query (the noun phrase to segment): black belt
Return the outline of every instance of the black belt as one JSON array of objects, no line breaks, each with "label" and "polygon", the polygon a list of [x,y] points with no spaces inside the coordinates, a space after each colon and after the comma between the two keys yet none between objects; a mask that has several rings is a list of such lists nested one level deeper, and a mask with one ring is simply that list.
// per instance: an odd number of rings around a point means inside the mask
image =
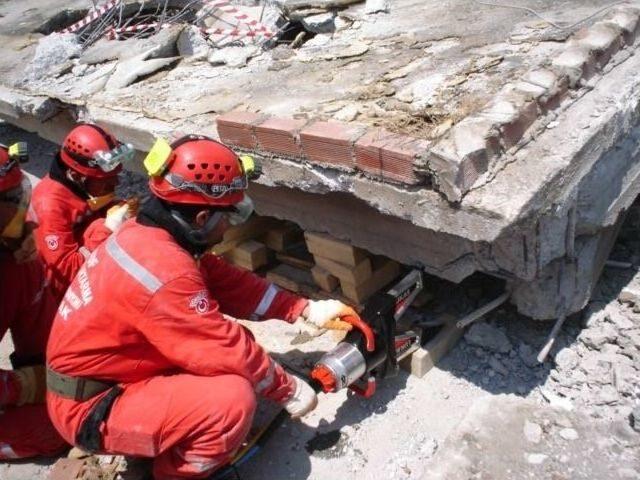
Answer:
[{"label": "black belt", "polygon": [[81,402],[91,399],[97,395],[110,389],[114,384],[95,380],[87,378],[77,377],[67,375],[59,373],[47,367],[47,389],[59,396]]},{"label": "black belt", "polygon": [[122,388],[117,385],[87,378],[75,377],[56,372],[50,368],[47,368],[47,386],[48,390],[64,398],[72,399],[79,402],[84,402],[104,392],[109,392],[96,403],[82,423],[75,439],[75,443],[83,449],[91,453],[99,453],[103,448],[100,426],[106,419],[115,400],[122,392]]}]

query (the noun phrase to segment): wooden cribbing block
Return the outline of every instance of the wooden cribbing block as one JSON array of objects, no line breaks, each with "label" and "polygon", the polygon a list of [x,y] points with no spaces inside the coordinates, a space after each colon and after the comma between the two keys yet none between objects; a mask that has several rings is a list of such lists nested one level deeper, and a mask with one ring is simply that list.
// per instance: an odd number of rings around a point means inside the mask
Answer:
[{"label": "wooden cribbing block", "polygon": [[314,285],[314,281],[310,272],[306,270],[296,268],[286,264],[282,264],[267,272],[266,276],[267,280],[278,286],[297,293],[304,293],[309,291],[310,287]]},{"label": "wooden cribbing block", "polygon": [[434,338],[429,341],[422,347],[401,362],[402,367],[416,377],[421,378],[433,368],[455,345],[459,341],[465,329],[461,329],[456,326],[457,319],[450,315],[450,318],[444,325]]},{"label": "wooden cribbing block", "polygon": [[254,239],[263,235],[272,228],[276,228],[279,224],[278,220],[268,217],[253,216],[246,222],[240,225],[234,226],[230,228],[224,233],[223,242],[224,243],[233,241]]},{"label": "wooden cribbing block", "polygon": [[309,270],[315,265],[313,257],[309,252],[303,251],[305,249],[296,250],[289,250],[285,252],[276,252],[276,259],[282,263],[298,268],[302,269]]},{"label": "wooden cribbing block", "polygon": [[225,254],[225,258],[230,262],[251,271],[254,271],[268,263],[268,251],[265,245],[254,240],[250,240],[240,244],[236,248],[231,250]]},{"label": "wooden cribbing block", "polygon": [[267,246],[269,248],[278,252],[283,252],[293,245],[300,243],[303,239],[303,231],[294,225],[285,225],[283,226],[274,228],[268,231],[264,236],[263,241]]},{"label": "wooden cribbing block", "polygon": [[311,270],[312,275],[315,282],[320,288],[326,292],[331,292],[337,288],[339,284],[338,278],[333,275],[322,267],[316,264]]},{"label": "wooden cribbing block", "polygon": [[212,253],[216,255],[222,255],[234,249],[246,240],[233,240],[231,241],[224,241],[221,243],[215,245],[211,250]]},{"label": "wooden cribbing block", "polygon": [[355,285],[361,284],[371,277],[373,272],[371,260],[369,258],[365,258],[355,266],[345,265],[330,259],[316,255],[314,257],[316,264],[322,267],[340,280],[340,281]]},{"label": "wooden cribbing block", "polygon": [[309,251],[315,255],[330,259],[343,264],[351,266],[356,266],[368,256],[366,251],[353,246],[346,242],[338,240],[326,234],[305,232],[305,238]]},{"label": "wooden cribbing block", "polygon": [[341,281],[341,287],[344,295],[348,298],[358,303],[363,303],[375,293],[395,279],[400,274],[400,265],[395,261],[388,259],[381,259],[374,267],[372,275],[365,281],[357,285]]}]

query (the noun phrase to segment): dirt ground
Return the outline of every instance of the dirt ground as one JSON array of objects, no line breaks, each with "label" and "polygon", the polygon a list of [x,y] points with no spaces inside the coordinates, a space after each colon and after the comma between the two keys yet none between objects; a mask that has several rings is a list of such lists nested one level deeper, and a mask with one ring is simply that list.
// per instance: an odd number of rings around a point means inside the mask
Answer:
[{"label": "dirt ground", "polygon": [[[552,325],[532,321],[517,315],[511,307],[500,308],[472,326],[450,354],[421,380],[403,373],[381,385],[375,397],[368,401],[347,393],[320,396],[319,408],[302,422],[287,421],[262,451],[239,469],[238,476],[244,480],[265,479],[507,479],[533,478],[542,479],[640,479],[640,306],[618,300],[625,286],[632,285],[640,263],[640,216],[634,207],[628,217],[611,258],[633,262],[633,269],[606,269],[587,309],[567,321],[546,364],[538,365],[534,357],[543,344]],[[306,361],[335,342],[328,334],[303,344],[295,327],[272,321],[255,325],[254,331],[265,347],[286,359]],[[42,176],[54,146],[6,125],[0,125],[0,142],[28,138],[34,160],[25,167],[35,175]],[[0,480],[45,480],[49,466],[55,459],[0,464]],[[6,337],[0,346],[0,365],[6,366],[11,347]]]}]

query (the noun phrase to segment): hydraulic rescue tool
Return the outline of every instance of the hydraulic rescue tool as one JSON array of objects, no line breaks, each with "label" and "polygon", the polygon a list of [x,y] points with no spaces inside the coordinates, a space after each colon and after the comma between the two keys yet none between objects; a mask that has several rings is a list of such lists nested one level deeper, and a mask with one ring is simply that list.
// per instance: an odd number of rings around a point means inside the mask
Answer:
[{"label": "hydraulic rescue tool", "polygon": [[388,291],[375,297],[366,304],[362,314],[363,322],[350,321],[356,328],[348,333],[345,339],[319,360],[311,372],[311,377],[319,389],[326,393],[335,392],[344,388],[349,388],[359,394],[368,398],[375,393],[376,381],[395,375],[398,371],[398,362],[419,348],[421,337],[419,332],[412,330],[399,331],[398,322],[408,307],[422,289],[423,283],[421,272],[415,269]]},{"label": "hydraulic rescue tool", "polygon": [[[362,320],[353,317],[350,322],[355,327],[334,349],[322,356],[310,373],[311,379],[310,383],[315,390],[327,393],[334,392],[347,388],[367,398],[371,397],[375,392],[377,381],[396,375],[399,369],[398,362],[419,348],[421,344],[421,335],[416,330],[400,328],[399,320],[424,286],[421,272],[415,269],[389,290],[373,298],[366,304],[361,316]],[[288,416],[283,408],[265,425],[250,434],[246,442],[229,466],[214,475],[213,479],[222,479],[236,468],[250,459],[266,442]]]}]

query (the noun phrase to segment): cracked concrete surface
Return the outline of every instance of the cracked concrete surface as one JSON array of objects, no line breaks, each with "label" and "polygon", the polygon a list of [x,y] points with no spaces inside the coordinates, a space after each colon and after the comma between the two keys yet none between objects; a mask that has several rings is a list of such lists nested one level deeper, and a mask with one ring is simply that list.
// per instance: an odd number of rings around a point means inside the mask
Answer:
[{"label": "cracked concrete surface", "polygon": [[[114,59],[87,66],[90,50],[48,76],[25,82],[26,70],[43,35],[32,33],[56,10],[87,7],[86,2],[61,0],[43,10],[32,0],[18,4],[0,3],[0,36],[5,42],[7,54],[0,62],[0,115],[10,122],[58,142],[76,117],[97,120],[143,152],[152,144],[154,136],[180,131],[216,135],[215,120],[218,115],[236,108],[285,117],[345,120],[437,140],[465,119],[481,113],[506,85],[558,57],[574,40],[575,32],[604,18],[608,11],[572,28],[560,30],[521,10],[483,6],[471,0],[431,1],[397,0],[387,13],[365,14],[365,3],[356,3],[336,12],[342,27],[332,34],[319,34],[295,50],[283,44],[246,59],[246,66],[212,65],[203,58],[181,62],[126,86],[113,76],[125,67]],[[262,154],[265,174],[252,189],[261,213],[294,220],[306,229],[324,231],[405,263],[423,266],[427,272],[458,282],[478,270],[507,280],[519,311],[539,319],[580,310],[588,298],[610,245],[608,233],[640,190],[638,179],[637,127],[640,111],[638,60],[633,48],[624,48],[610,58],[603,71],[582,82],[559,105],[537,118],[520,142],[489,163],[459,201],[453,203],[430,184],[409,187],[375,181],[360,173],[347,174],[299,159]],[[587,17],[610,2],[568,0],[560,2],[540,0],[534,6],[544,17],[569,26]],[[583,36],[595,48],[608,31],[598,26],[597,35]],[[169,63],[175,52],[169,47],[157,64]],[[504,114],[497,104],[489,112]]]}]

